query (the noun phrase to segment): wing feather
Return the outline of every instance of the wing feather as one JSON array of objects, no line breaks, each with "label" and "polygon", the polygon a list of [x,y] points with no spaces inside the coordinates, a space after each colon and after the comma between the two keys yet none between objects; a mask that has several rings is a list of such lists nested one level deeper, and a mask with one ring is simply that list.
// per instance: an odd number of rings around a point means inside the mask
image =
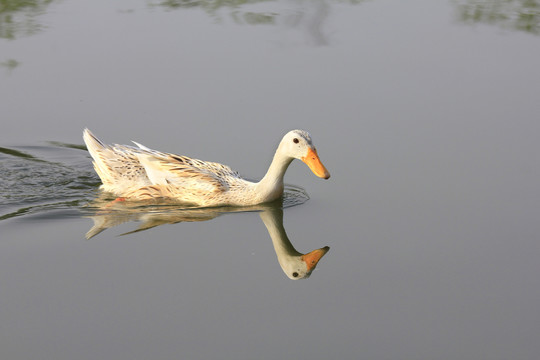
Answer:
[{"label": "wing feather", "polygon": [[202,190],[212,192],[219,192],[226,191],[228,187],[225,177],[238,177],[238,174],[228,167],[217,163],[204,162],[199,160],[177,155],[155,152],[143,151],[137,154],[140,164],[143,166],[150,181],[154,185],[170,185],[179,189],[192,190]]},{"label": "wing feather", "polygon": [[141,144],[134,142],[137,147],[126,145],[105,145],[94,136],[89,130],[85,130],[84,137],[94,162],[95,169],[102,180],[104,189],[111,192],[136,197],[156,197],[161,196],[186,199],[187,201],[194,200],[197,204],[201,198],[213,198],[242,182],[240,175],[229,167],[218,163],[203,161],[183,156],[153,150]]}]

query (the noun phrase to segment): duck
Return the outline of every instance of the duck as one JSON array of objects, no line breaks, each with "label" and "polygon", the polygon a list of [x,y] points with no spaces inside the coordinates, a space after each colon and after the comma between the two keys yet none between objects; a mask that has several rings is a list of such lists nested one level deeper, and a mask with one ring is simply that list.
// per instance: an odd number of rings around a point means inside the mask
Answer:
[{"label": "duck", "polygon": [[285,172],[293,160],[298,159],[305,163],[317,177],[330,179],[330,173],[322,163],[309,133],[303,130],[291,130],[284,135],[276,150],[268,170],[262,179],[257,182],[244,179],[238,172],[223,164],[195,159],[190,157],[157,151],[133,141],[136,146],[126,145],[106,145],[93,134],[89,129],[85,128],[83,132],[83,139],[92,158],[94,168],[102,182],[101,189],[114,195],[123,200],[145,200],[163,198],[201,207],[228,206],[250,206],[269,202],[279,199],[283,193]]}]

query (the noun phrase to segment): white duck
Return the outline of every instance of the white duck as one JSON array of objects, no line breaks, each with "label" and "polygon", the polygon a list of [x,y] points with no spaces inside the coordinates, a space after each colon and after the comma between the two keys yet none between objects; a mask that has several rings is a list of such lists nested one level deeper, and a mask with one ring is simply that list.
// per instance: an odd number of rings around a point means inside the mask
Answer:
[{"label": "white duck", "polygon": [[322,178],[328,179],[330,174],[321,162],[308,132],[301,130],[292,130],[285,135],[277,148],[272,162],[265,176],[258,182],[252,182],[244,179],[229,167],[221,164],[193,159],[188,157],[155,151],[135,142],[138,147],[123,145],[105,145],[86,128],[82,134],[89,152],[93,159],[94,168],[102,181],[102,189],[119,197],[136,200],[142,200],[156,198],[167,198],[200,206],[218,206],[223,205],[248,206],[276,200],[282,195],[284,188],[283,178],[288,167],[294,159],[300,159],[309,166],[313,173]]}]

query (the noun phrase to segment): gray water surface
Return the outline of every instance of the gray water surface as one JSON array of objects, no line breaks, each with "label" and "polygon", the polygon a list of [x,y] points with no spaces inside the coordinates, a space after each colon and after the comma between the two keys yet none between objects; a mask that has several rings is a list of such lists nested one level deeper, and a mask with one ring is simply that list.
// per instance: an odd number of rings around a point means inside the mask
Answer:
[{"label": "gray water surface", "polygon": [[[13,1],[0,12],[0,359],[130,359],[437,359],[536,360],[540,351],[540,261],[540,141],[540,4],[536,1],[419,0],[214,2],[206,1]],[[318,179],[302,162],[293,161],[285,177],[290,189],[284,201],[250,209],[189,209],[168,204],[122,204],[100,196],[98,179],[81,139],[86,126],[107,143],[126,144],[133,140],[155,149],[226,164],[250,179],[262,178],[282,135],[295,127],[309,131],[323,163],[333,176],[328,180]],[[277,248],[290,245],[300,253],[331,247],[308,279],[292,281],[280,264]]]}]

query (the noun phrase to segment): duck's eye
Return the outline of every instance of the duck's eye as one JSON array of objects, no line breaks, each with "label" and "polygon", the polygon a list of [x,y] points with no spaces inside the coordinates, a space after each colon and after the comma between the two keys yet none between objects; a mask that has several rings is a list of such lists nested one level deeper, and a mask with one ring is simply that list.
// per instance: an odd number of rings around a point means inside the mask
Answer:
[{"label": "duck's eye", "polygon": [[296,272],[295,272],[291,275],[296,278],[297,277],[300,275]]},{"label": "duck's eye", "polygon": [[299,139],[298,138],[294,138],[293,141],[295,144],[299,143]]}]

